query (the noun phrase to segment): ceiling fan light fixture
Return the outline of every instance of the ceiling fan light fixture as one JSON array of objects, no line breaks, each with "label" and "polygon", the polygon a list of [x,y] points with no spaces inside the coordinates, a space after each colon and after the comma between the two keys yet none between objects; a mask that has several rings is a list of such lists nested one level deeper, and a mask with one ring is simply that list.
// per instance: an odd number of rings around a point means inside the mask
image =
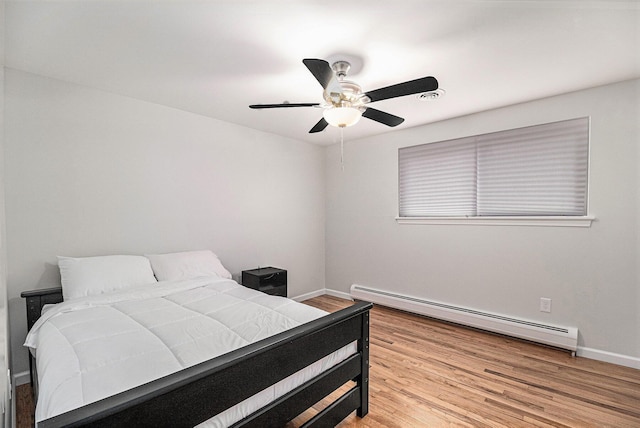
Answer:
[{"label": "ceiling fan light fixture", "polygon": [[323,115],[325,119],[329,124],[333,126],[342,128],[351,126],[355,124],[360,120],[362,113],[359,109],[352,107],[335,107],[323,110]]}]

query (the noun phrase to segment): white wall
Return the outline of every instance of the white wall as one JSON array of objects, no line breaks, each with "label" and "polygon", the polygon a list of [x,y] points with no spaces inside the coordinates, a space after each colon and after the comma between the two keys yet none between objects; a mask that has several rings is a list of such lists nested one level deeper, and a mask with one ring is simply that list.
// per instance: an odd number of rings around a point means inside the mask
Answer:
[{"label": "white wall", "polygon": [[244,269],[268,265],[288,269],[290,297],[324,288],[324,148],[264,133],[189,113],[14,70],[6,71],[5,139],[5,169],[8,276],[14,373],[28,369],[27,354],[21,345],[26,334],[25,305],[19,294],[24,290],[59,285],[56,255],[83,256],[110,254],[138,254],[212,248],[235,277]]},{"label": "white wall", "polygon": [[[467,116],[370,138],[345,143],[345,171],[340,171],[339,146],[332,146],[327,152],[326,287],[346,292],[355,283],[429,299],[560,325],[577,326],[580,330],[579,344],[583,355],[598,358],[608,352],[631,358],[631,363],[640,367],[640,277],[638,272],[640,223],[639,163],[640,123],[640,81],[630,81]],[[591,162],[590,211],[598,218],[591,228],[546,227],[398,225],[394,220],[397,214],[397,149],[402,147],[583,116],[591,116]],[[553,301],[552,314],[539,312],[539,297],[550,297]]]}]

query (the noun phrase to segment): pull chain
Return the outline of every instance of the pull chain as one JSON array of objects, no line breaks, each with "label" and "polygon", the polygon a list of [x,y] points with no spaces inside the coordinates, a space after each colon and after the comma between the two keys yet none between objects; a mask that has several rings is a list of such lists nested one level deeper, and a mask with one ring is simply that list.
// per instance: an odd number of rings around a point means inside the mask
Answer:
[{"label": "pull chain", "polygon": [[341,168],[344,173],[344,134],[343,136],[344,130],[344,126],[341,126],[340,128],[341,142]]}]

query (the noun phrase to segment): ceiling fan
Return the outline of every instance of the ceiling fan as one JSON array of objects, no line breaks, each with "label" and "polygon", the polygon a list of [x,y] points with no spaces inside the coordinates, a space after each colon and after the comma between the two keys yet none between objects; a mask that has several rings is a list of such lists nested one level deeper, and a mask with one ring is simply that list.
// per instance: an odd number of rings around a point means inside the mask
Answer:
[{"label": "ceiling fan", "polygon": [[323,93],[324,103],[290,103],[286,102],[281,104],[255,104],[248,107],[255,109],[306,107],[323,108],[323,117],[308,133],[315,133],[323,131],[329,124],[342,128],[355,124],[362,116],[391,127],[395,127],[403,122],[403,118],[369,107],[369,103],[413,94],[434,91],[438,89],[438,82],[433,76],[425,77],[389,86],[363,93],[360,86],[354,82],[345,79],[350,68],[350,63],[346,61],[336,61],[330,66],[327,61],[320,59],[304,59],[303,63],[323,87]]}]

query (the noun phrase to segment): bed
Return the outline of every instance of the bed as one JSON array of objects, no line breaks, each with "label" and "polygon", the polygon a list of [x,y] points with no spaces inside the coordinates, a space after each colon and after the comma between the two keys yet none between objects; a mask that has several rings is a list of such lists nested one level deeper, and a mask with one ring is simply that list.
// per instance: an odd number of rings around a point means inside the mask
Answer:
[{"label": "bed", "polygon": [[[164,275],[154,264],[156,282],[112,289],[95,294],[77,296],[66,284],[61,262],[63,287],[26,292],[29,332],[25,344],[34,350],[35,362],[32,366],[34,389],[38,393],[37,427],[78,426],[157,426],[187,427],[250,426],[282,426],[340,387],[348,389],[303,426],[334,426],[355,410],[360,418],[368,413],[368,337],[370,304],[362,302],[335,313],[329,314],[282,297],[270,296],[242,286],[218,273],[197,271],[188,273],[187,278]],[[79,282],[87,282],[83,272]]]}]

